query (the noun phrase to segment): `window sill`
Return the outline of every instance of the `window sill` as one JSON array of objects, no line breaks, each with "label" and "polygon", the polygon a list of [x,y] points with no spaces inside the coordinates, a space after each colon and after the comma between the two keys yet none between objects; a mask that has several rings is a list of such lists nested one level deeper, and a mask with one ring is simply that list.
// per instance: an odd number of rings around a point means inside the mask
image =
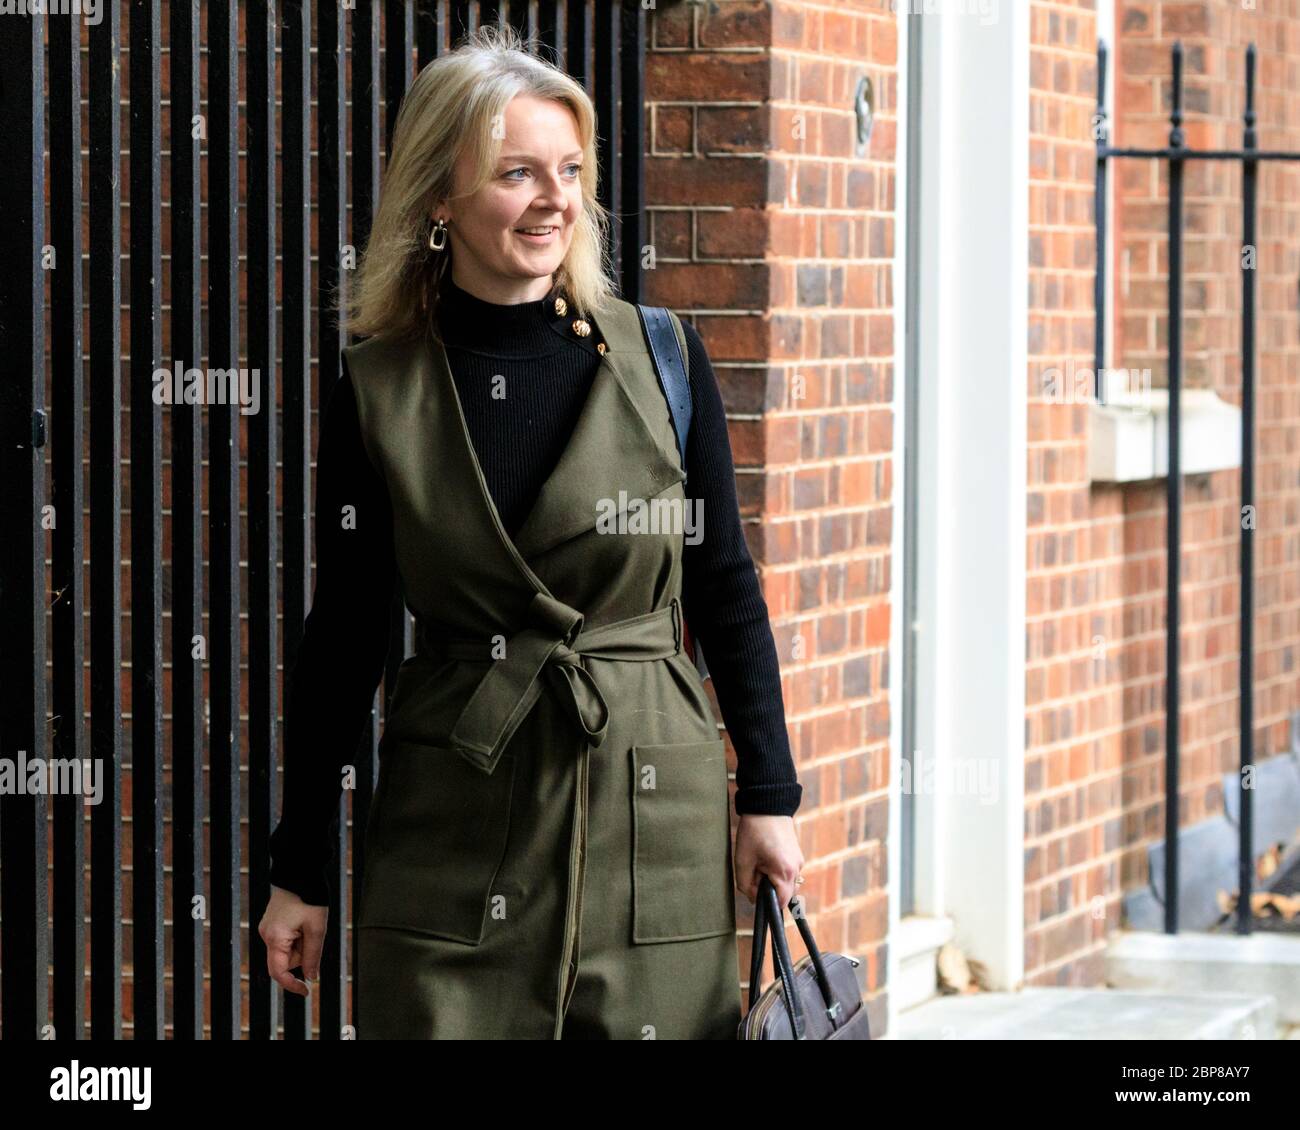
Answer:
[{"label": "window sill", "polygon": [[[1153,389],[1117,396],[1104,405],[1090,404],[1089,478],[1095,482],[1118,483],[1166,478],[1168,470],[1168,389]],[[1186,389],[1181,392],[1180,461],[1182,474],[1195,474],[1241,466],[1241,409],[1220,399],[1212,389]]]}]

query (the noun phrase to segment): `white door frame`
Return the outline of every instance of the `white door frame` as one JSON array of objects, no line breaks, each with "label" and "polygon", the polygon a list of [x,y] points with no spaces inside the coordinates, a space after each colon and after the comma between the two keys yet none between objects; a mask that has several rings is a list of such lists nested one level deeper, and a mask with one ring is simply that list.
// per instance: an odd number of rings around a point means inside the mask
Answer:
[{"label": "white door frame", "polygon": [[[1029,60],[1028,5],[1004,3],[991,23],[956,10],[922,16],[921,177],[917,223],[906,216],[907,4],[899,4],[899,132],[895,295],[903,295],[908,228],[920,231],[919,374],[905,373],[904,310],[895,310],[895,457],[902,460],[906,380],[919,380],[917,705],[916,905],[918,914],[953,919],[956,945],[986,966],[996,988],[1019,988],[1024,975],[1024,803],[1028,254]],[[890,887],[898,891],[902,760],[897,723],[891,733]],[[902,610],[904,506],[895,498],[891,602]],[[891,637],[891,717],[901,718],[903,624],[896,614]],[[890,899],[890,936],[898,932],[898,899]],[[890,946],[888,979],[896,984],[896,947]]]}]

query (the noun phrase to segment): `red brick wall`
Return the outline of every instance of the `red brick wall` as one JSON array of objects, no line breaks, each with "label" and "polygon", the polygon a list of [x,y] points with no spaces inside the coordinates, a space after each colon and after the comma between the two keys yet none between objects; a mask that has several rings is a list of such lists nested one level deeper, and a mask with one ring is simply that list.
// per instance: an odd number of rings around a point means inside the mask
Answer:
[{"label": "red brick wall", "polygon": [[[657,265],[648,300],[668,303],[695,323],[711,354],[730,416],[741,504],[780,651],[789,731],[805,796],[796,822],[807,861],[803,891],[819,946],[864,955],[869,992],[883,989],[887,917],[889,591],[895,470],[892,450],[894,183],[897,89],[897,21],[885,0],[821,3],[800,0],[742,1],[660,7],[647,72],[649,151],[647,193]],[[865,72],[880,96],[869,152],[854,156],[853,90]],[[748,939],[740,956],[747,973]]]},{"label": "red brick wall", "polygon": [[[1029,301],[1027,464],[1025,851],[1025,984],[1094,983],[1100,978],[1100,943],[1118,908],[1114,835],[1117,820],[1120,702],[1116,687],[1096,674],[1091,656],[1096,633],[1114,639],[1119,629],[1118,591],[1104,564],[1119,555],[1119,546],[1105,544],[1106,530],[1095,521],[1087,468],[1087,403],[1045,395],[1044,373],[1092,364],[1093,154],[1090,120],[1095,106],[1095,18],[1092,3],[1033,3],[1030,22]],[[1091,899],[1105,898],[1106,918],[1095,918]]]},{"label": "red brick wall", "polygon": [[[1165,480],[1094,487],[1087,478],[1087,405],[1054,403],[1042,395],[1041,372],[1048,365],[1092,366],[1092,141],[1086,127],[1095,99],[1093,4],[1034,2],[1031,36],[1031,342],[1026,797],[1026,983],[1093,984],[1101,981],[1100,956],[1105,937],[1120,926],[1119,896],[1147,884],[1147,848],[1164,835]],[[1260,179],[1257,365],[1257,490],[1255,664],[1255,754],[1260,760],[1287,748],[1289,716],[1300,702],[1294,643],[1300,633],[1300,504],[1295,457],[1300,419],[1294,302],[1298,248],[1285,234],[1295,229],[1296,169],[1265,164]],[[1168,144],[1172,42],[1183,41],[1186,145],[1200,149],[1240,145],[1245,43],[1260,47],[1257,101],[1261,147],[1300,149],[1298,131],[1279,128],[1294,112],[1295,93],[1286,94],[1287,66],[1294,72],[1300,24],[1285,4],[1262,0],[1254,13],[1228,1],[1117,3],[1112,141],[1129,147]],[[1223,811],[1221,775],[1238,768],[1240,471],[1185,476],[1182,517],[1180,822],[1186,827]],[[1214,388],[1225,401],[1240,405],[1240,171],[1232,162],[1193,162],[1187,167],[1184,254],[1184,388]],[[1167,171],[1155,160],[1113,162],[1112,275],[1116,282],[1111,367],[1150,368],[1153,387],[1167,387]]]}]

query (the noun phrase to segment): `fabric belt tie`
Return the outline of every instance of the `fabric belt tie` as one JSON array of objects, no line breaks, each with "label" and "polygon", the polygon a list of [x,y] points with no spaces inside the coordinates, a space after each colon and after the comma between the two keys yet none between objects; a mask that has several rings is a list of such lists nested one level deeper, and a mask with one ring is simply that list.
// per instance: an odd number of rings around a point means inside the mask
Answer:
[{"label": "fabric belt tie", "polygon": [[491,774],[514,733],[540,697],[544,672],[558,692],[561,704],[592,747],[603,744],[611,713],[597,682],[581,661],[584,656],[603,659],[645,661],[667,658],[682,650],[681,605],[676,597],[663,609],[584,631],[582,613],[544,593],[536,593],[527,611],[529,625],[507,639],[504,656],[493,660],[491,642],[480,639],[438,639],[422,634],[422,650],[445,659],[485,662],[492,664],[463,708],[449,735],[449,746],[486,773]]}]

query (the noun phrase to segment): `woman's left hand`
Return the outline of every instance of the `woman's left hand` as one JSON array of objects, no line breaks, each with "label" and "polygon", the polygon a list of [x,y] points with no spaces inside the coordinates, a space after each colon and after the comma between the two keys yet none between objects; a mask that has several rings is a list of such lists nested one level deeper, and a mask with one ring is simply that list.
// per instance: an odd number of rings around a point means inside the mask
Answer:
[{"label": "woman's left hand", "polygon": [[766,874],[775,888],[782,908],[787,906],[796,889],[795,879],[800,875],[804,860],[791,816],[751,814],[740,814],[733,859],[736,887],[755,904],[761,875]]}]

